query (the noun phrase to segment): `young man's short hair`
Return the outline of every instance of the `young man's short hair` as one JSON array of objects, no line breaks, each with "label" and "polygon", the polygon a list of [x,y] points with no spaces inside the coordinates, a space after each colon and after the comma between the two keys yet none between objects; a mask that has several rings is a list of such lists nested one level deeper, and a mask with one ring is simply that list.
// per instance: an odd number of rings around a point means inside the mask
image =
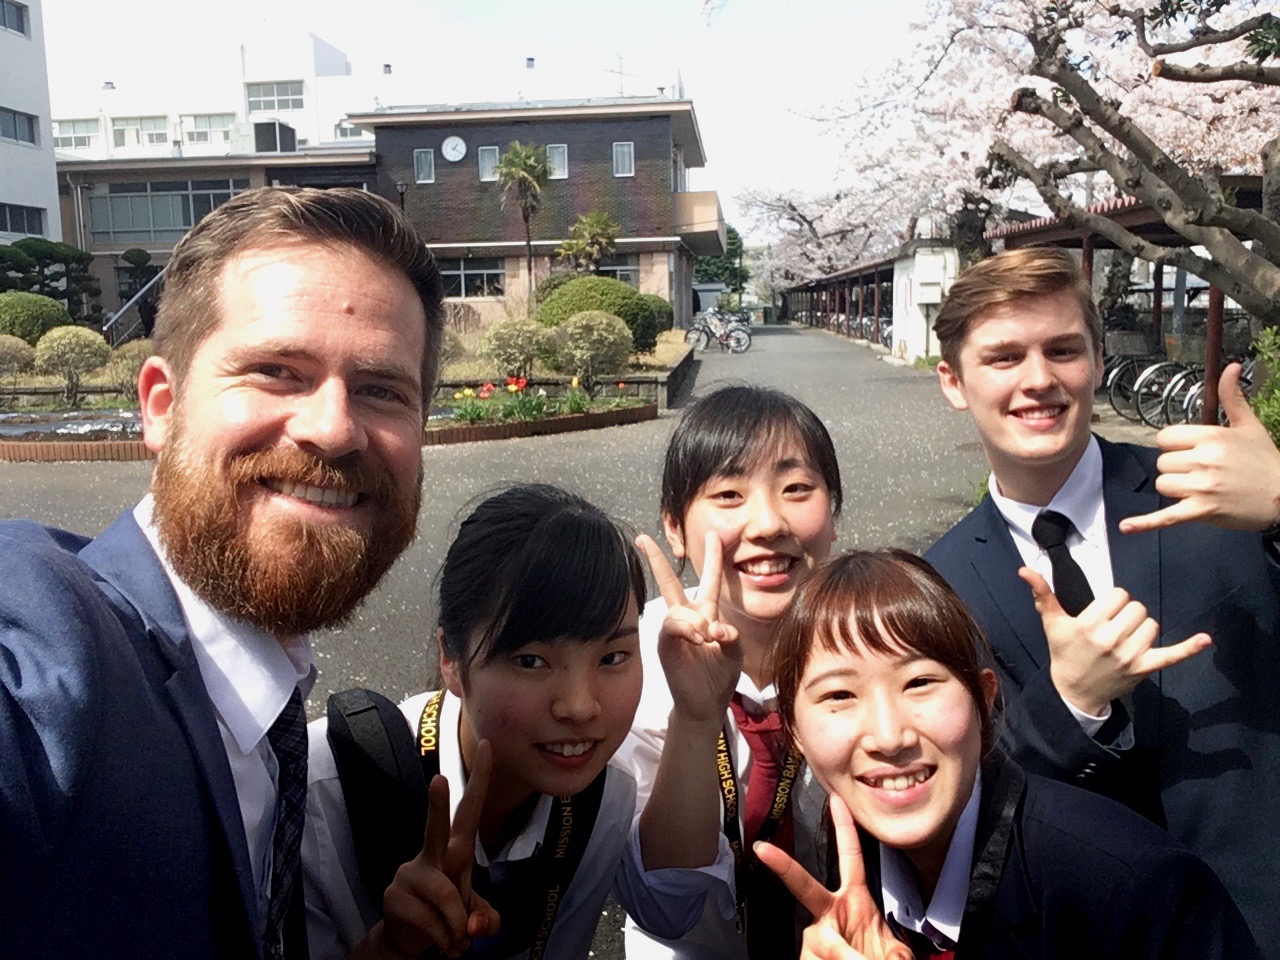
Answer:
[{"label": "young man's short hair", "polygon": [[934,326],[942,357],[951,366],[958,369],[958,359],[973,320],[995,307],[1020,300],[1051,296],[1067,290],[1072,293],[1080,308],[1094,346],[1100,350],[1103,344],[1103,324],[1089,285],[1074,259],[1068,252],[1055,248],[1029,247],[1006,251],[978,262],[967,269],[953,283],[940,308]]},{"label": "young man's short hair", "polygon": [[442,279],[432,256],[402,211],[376,194],[353,188],[322,189],[290,187],[269,187],[245,191],[213,210],[181,240],[166,266],[154,334],[156,354],[166,359],[177,374],[179,388],[199,347],[221,321],[221,299],[218,284],[227,262],[247,249],[291,242],[348,245],[403,275],[416,290],[424,311],[426,324],[421,373],[424,404],[432,397],[438,369],[444,322]]}]

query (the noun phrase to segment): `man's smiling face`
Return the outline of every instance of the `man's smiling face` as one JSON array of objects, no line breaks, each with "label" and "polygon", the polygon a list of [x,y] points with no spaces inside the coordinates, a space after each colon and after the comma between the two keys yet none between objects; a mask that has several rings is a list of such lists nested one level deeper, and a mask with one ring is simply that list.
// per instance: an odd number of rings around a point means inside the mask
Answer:
[{"label": "man's smiling face", "polygon": [[153,487],[157,524],[168,558],[183,579],[214,606],[278,634],[295,633],[342,620],[354,607],[413,537],[420,491],[423,402],[420,368],[426,333],[422,304],[406,277],[351,247],[297,242],[246,250],[229,260],[221,275],[218,292],[221,321],[200,344],[180,381],[162,359],[153,357],[143,375],[145,436],[159,456]]}]

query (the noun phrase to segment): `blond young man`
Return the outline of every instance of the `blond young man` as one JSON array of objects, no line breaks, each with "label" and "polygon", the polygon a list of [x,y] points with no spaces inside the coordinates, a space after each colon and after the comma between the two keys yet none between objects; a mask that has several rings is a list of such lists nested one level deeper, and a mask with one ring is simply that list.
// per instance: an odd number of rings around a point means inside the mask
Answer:
[{"label": "blond young man", "polygon": [[937,373],[949,403],[972,416],[992,468],[990,495],[925,554],[968,604],[992,641],[1004,691],[1003,734],[1008,749],[1025,768],[1121,799],[1160,823],[1209,862],[1220,874],[1269,956],[1280,956],[1280,897],[1271,868],[1280,862],[1280,830],[1269,808],[1280,783],[1280,724],[1273,706],[1280,679],[1280,567],[1276,547],[1280,516],[1280,455],[1239,392],[1237,365],[1223,373],[1221,390],[1231,427],[1176,425],[1157,434],[1158,450],[1104,441],[1090,432],[1093,397],[1102,377],[1102,325],[1088,287],[1069,254],[1044,248],[1006,252],[974,265],[956,280],[934,325],[944,354]]}]

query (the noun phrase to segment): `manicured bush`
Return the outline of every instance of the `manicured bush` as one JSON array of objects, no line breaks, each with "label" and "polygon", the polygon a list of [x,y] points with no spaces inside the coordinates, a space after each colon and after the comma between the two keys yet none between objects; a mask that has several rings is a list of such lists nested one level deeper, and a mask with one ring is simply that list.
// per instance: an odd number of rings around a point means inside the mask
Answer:
[{"label": "manicured bush", "polygon": [[58,326],[71,325],[74,321],[64,306],[50,297],[21,291],[8,291],[0,294],[0,333],[16,336],[34,347],[46,332]]},{"label": "manicured bush", "polygon": [[559,270],[552,273],[537,283],[534,296],[535,307],[543,303],[557,290],[581,275],[573,271]]},{"label": "manicured bush", "polygon": [[539,339],[545,331],[538,323],[526,318],[513,318],[494,325],[486,332],[479,345],[478,354],[484,359],[494,364],[499,376],[528,377],[538,353]]},{"label": "manicured bush", "polygon": [[539,307],[536,319],[545,326],[552,327],[560,325],[573,315],[587,311],[601,311],[622,319],[632,334],[634,349],[639,352],[652,352],[656,346],[658,323],[653,309],[634,288],[618,280],[596,276],[581,276],[565,284],[557,290]]},{"label": "manicured bush", "polygon": [[671,302],[656,294],[641,293],[641,297],[653,309],[657,323],[658,333],[673,329],[674,324],[674,312]]},{"label": "manicured bush", "polygon": [[130,402],[138,402],[138,376],[145,361],[154,353],[153,344],[150,339],[140,339],[127,342],[113,351],[104,369],[108,384],[113,387]]},{"label": "manicured bush", "polygon": [[615,375],[624,369],[633,350],[632,335],[625,322],[618,317],[601,311],[585,311],[574,315],[549,333],[544,341],[545,358],[551,367],[559,372],[577,376],[584,390],[593,396],[600,379]]},{"label": "manicured bush", "polygon": [[14,375],[24,372],[33,366],[35,354],[34,348],[21,338],[7,334],[0,334],[0,375]]},{"label": "manicured bush", "polygon": [[79,399],[79,388],[84,375],[104,365],[110,358],[111,350],[104,338],[99,334],[86,328],[74,326],[64,326],[48,331],[38,342],[35,349],[35,365],[38,372],[61,376],[64,380],[64,399],[69,406],[77,406]]}]

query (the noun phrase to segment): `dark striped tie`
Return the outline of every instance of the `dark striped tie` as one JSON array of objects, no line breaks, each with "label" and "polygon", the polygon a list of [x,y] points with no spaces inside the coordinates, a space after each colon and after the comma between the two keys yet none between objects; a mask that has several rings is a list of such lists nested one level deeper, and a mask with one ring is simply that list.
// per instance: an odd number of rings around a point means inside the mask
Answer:
[{"label": "dark striped tie", "polygon": [[271,890],[267,921],[264,932],[264,951],[268,958],[284,958],[284,932],[291,899],[299,884],[301,839],[304,825],[307,770],[307,735],[301,692],[296,686],[289,700],[268,732],[268,739],[278,763],[276,819],[273,840]]}]

